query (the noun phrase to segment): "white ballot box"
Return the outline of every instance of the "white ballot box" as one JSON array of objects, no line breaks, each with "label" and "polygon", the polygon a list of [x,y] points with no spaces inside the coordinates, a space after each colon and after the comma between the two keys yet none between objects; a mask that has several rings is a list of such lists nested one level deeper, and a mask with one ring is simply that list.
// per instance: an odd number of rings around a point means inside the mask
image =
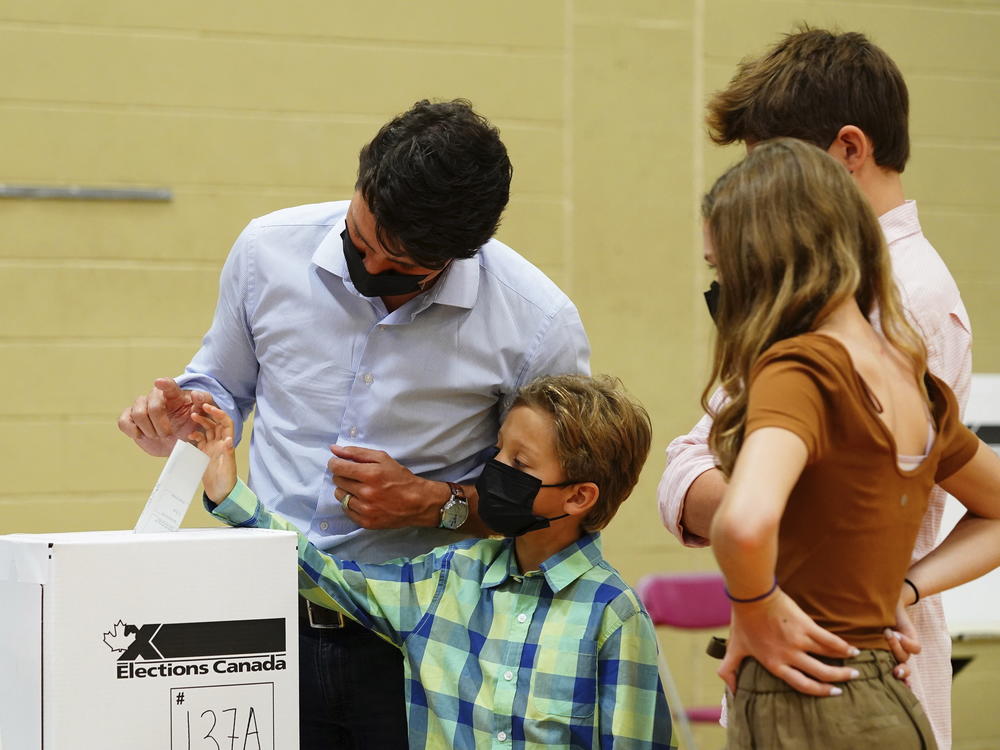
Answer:
[{"label": "white ballot box", "polygon": [[171,750],[294,750],[298,748],[297,536],[289,532],[248,529],[194,529],[168,533],[137,534],[125,531],[0,536],[0,746],[4,750],[120,750],[140,748]]}]

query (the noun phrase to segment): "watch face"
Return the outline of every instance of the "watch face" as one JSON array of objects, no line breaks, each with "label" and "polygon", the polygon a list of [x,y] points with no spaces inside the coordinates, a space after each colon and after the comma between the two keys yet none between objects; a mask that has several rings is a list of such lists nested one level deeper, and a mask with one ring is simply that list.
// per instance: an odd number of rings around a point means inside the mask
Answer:
[{"label": "watch face", "polygon": [[468,514],[468,505],[466,501],[457,498],[453,496],[445,505],[442,509],[440,527],[453,530],[458,528],[467,520]]}]

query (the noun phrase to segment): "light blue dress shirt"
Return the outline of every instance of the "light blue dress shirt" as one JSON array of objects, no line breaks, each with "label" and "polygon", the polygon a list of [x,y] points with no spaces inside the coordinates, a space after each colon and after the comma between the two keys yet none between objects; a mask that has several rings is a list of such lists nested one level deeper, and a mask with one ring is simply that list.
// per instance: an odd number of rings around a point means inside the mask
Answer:
[{"label": "light blue dress shirt", "polygon": [[366,563],[415,556],[460,538],[455,533],[427,527],[377,531],[360,529],[341,511],[327,464],[330,444],[353,445],[383,450],[415,473],[434,480],[465,481],[478,475],[518,388],[541,374],[589,373],[589,345],[575,305],[550,279],[510,248],[493,238],[473,258],[453,261],[431,289],[390,313],[379,298],[362,297],[350,281],[341,241],[348,201],[292,207],[253,220],[239,236],[224,266],[215,318],[199,350],[178,381],[185,388],[207,390],[235,422],[237,436],[254,407],[249,483],[262,502],[298,526],[320,549]]}]

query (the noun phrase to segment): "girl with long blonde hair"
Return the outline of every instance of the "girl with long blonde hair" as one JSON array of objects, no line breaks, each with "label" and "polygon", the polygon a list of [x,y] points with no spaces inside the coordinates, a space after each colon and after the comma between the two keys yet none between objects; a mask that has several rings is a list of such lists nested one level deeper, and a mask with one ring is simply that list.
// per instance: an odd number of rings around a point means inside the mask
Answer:
[{"label": "girl with long blonde hair", "polygon": [[[715,414],[709,443],[730,485],[710,529],[713,546],[734,604],[732,630],[720,674],[730,689],[729,750],[755,747],[839,749],[878,741],[881,750],[936,747],[929,724],[914,696],[892,674],[895,663],[883,636],[917,599],[970,580],[1000,564],[1000,459],[961,424],[954,396],[943,382],[927,373],[924,343],[903,316],[882,233],[871,209],[842,166],[818,148],[790,138],[758,143],[744,160],[720,177],[705,199],[706,259],[716,267],[721,289],[712,377],[702,403],[719,383],[729,399]],[[910,556],[931,487],[938,482],[970,511],[938,549],[910,568]]]}]

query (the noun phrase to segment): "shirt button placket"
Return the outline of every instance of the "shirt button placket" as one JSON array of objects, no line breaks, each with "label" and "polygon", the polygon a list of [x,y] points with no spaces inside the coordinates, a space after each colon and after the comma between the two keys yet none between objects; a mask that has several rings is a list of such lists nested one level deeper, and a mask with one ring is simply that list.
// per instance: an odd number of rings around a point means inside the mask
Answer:
[{"label": "shirt button placket", "polygon": [[[518,687],[518,677],[517,670],[513,668],[520,663],[526,638],[525,622],[529,619],[515,616],[506,622],[508,627],[507,644],[502,657],[503,671],[499,672],[494,694],[495,743],[506,743],[510,736],[510,719],[516,699]],[[528,597],[523,596],[523,579],[519,576],[512,576],[519,585],[510,592],[513,596],[513,602],[504,602],[506,611],[518,612],[526,608]]]}]

